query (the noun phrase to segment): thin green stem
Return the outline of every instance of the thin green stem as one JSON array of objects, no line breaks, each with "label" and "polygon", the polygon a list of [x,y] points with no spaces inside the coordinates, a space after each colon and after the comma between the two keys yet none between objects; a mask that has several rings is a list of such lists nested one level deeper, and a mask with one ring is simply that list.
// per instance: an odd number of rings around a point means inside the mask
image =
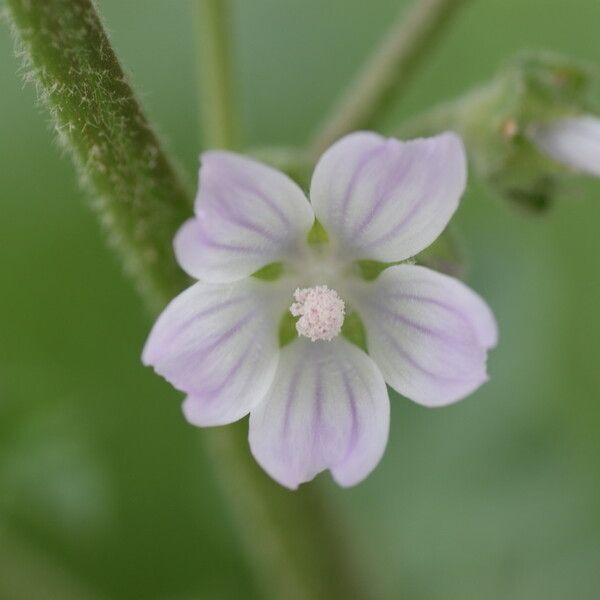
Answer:
[{"label": "thin green stem", "polygon": [[398,128],[394,131],[393,135],[404,138],[435,135],[447,130],[452,130],[464,136],[469,133],[468,123],[472,120],[474,114],[480,114],[481,108],[487,106],[494,102],[498,92],[495,85],[486,84],[475,88],[456,98],[442,102],[423,112],[415,115],[400,124]]},{"label": "thin green stem", "polygon": [[93,193],[95,210],[108,231],[110,242],[117,248],[147,301],[157,309],[185,284],[185,278],[174,259],[171,245],[174,233],[183,220],[191,214],[190,192],[173,163],[166,154],[143,112],[114,53],[91,0],[7,0],[8,16],[12,23],[18,51],[22,55],[28,79],[35,83],[41,100],[49,110],[59,139],[71,154],[84,184]]},{"label": "thin green stem", "polygon": [[235,148],[239,143],[238,120],[234,104],[231,52],[231,46],[227,42],[230,37],[229,32],[230,24],[230,8],[228,0],[195,0],[196,14],[198,27],[199,63],[200,71],[201,121],[206,146],[216,148]]},{"label": "thin green stem", "polygon": [[310,146],[312,155],[317,157],[332,143],[345,134],[357,129],[368,127],[386,108],[391,99],[397,99],[418,66],[439,38],[453,15],[466,0],[416,0],[406,13],[402,12],[387,34],[364,65],[317,132]]}]

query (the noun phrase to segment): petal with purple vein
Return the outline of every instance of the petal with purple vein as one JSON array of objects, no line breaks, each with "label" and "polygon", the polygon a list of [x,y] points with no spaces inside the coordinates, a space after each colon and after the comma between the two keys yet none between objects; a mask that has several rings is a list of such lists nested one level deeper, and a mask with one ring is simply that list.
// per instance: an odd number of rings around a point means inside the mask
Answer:
[{"label": "petal with purple vein", "polygon": [[223,151],[210,151],[202,154],[198,193],[195,206],[196,216],[182,226],[175,239],[175,252],[179,263],[191,276],[205,281],[228,282],[244,278],[268,264],[282,260],[294,253],[312,226],[314,214],[302,190],[287,176],[262,163],[234,153]]},{"label": "petal with purple vein", "polygon": [[487,352],[497,342],[497,327],[489,307],[477,294],[459,281],[419,266],[401,265],[387,269],[373,282],[356,284],[348,293],[348,299],[359,313],[365,324],[369,353],[381,370],[387,383],[403,395],[420,404],[428,406],[440,406],[460,400],[472,392],[487,380],[486,366]]},{"label": "petal with purple vein", "polygon": [[271,476],[284,486],[295,489],[299,484],[310,480],[323,470],[330,469],[334,478],[340,485],[351,486],[365,478],[378,464],[387,443],[389,424],[389,401],[384,381],[375,364],[364,352],[339,336],[336,340],[312,342],[301,337],[283,348],[276,376],[272,386],[262,402],[252,410],[250,420],[250,445],[255,458]]},{"label": "petal with purple vein", "polygon": [[402,142],[392,138],[387,139],[374,133],[358,132],[344,137],[324,153],[316,167],[311,184],[310,196],[316,216],[330,234],[356,259],[372,259],[386,262],[399,261],[415,255],[434,241],[444,229],[457,207],[466,184],[466,159],[461,139],[453,133],[446,133],[430,138]]},{"label": "petal with purple vein", "polygon": [[289,290],[281,291],[277,285],[249,279],[231,284],[213,284],[198,282],[173,300],[158,319],[148,339],[143,354],[143,363],[150,365],[176,387],[188,394],[183,408],[189,421],[199,426],[223,424],[242,418],[264,396],[273,379],[279,353],[277,333],[278,322],[287,301]]}]

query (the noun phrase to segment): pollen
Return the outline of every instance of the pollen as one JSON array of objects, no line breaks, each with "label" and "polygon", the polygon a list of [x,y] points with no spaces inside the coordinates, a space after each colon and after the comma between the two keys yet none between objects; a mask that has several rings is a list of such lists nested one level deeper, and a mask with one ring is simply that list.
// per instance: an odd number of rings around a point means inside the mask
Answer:
[{"label": "pollen", "polygon": [[336,291],[325,285],[320,285],[315,287],[295,289],[294,297],[295,301],[290,307],[291,314],[296,317],[300,317],[296,323],[296,329],[299,335],[309,338],[313,341],[322,340],[330,341],[340,333],[344,321],[345,311],[345,304]]}]

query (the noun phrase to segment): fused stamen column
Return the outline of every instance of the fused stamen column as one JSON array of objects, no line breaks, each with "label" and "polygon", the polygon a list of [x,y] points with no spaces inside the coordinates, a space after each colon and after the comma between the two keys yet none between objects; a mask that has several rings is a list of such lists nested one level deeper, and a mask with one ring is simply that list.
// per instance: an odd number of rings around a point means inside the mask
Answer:
[{"label": "fused stamen column", "polygon": [[294,297],[295,301],[290,307],[291,314],[296,317],[300,317],[296,324],[296,329],[299,335],[306,337],[312,341],[323,340],[330,341],[340,333],[344,321],[345,311],[345,304],[336,291],[325,285],[320,285],[315,287],[295,289]]}]

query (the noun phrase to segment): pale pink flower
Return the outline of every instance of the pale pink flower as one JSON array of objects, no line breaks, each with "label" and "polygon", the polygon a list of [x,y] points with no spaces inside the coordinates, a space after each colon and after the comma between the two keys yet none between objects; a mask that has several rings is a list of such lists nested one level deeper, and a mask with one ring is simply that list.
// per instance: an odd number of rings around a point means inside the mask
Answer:
[{"label": "pale pink flower", "polygon": [[[231,152],[211,151],[203,154],[195,216],[182,226],[175,239],[177,261],[198,282],[172,301],[157,320],[144,349],[143,361],[187,394],[184,404],[185,417],[194,425],[207,426],[228,424],[250,413],[249,440],[254,457],[275,480],[292,489],[328,468],[339,485],[352,486],[368,475],[381,459],[389,433],[389,402],[386,383],[406,397],[425,406],[442,406],[464,398],[486,381],[486,352],[496,344],[497,332],[493,315],[483,300],[461,282],[418,265],[404,264],[389,267],[374,281],[363,280],[355,262],[364,258],[387,263],[408,260],[432,243],[447,225],[465,188],[466,164],[462,141],[452,133],[405,142],[361,131],[341,139],[322,155],[312,177],[309,202],[301,189],[287,176],[259,162]],[[343,336],[343,322],[351,310],[360,316],[366,331],[368,354]],[[297,338],[280,348],[278,332],[283,316],[290,313],[296,317]],[[283,263],[282,276],[272,282],[251,276],[267,264]],[[306,241],[316,217],[329,235],[328,243],[315,245]]]},{"label": "pale pink flower", "polygon": [[540,150],[556,161],[575,170],[589,175],[600,176],[600,119],[590,115],[555,119],[546,123],[536,125],[531,127],[528,133],[531,140],[537,145]]}]

